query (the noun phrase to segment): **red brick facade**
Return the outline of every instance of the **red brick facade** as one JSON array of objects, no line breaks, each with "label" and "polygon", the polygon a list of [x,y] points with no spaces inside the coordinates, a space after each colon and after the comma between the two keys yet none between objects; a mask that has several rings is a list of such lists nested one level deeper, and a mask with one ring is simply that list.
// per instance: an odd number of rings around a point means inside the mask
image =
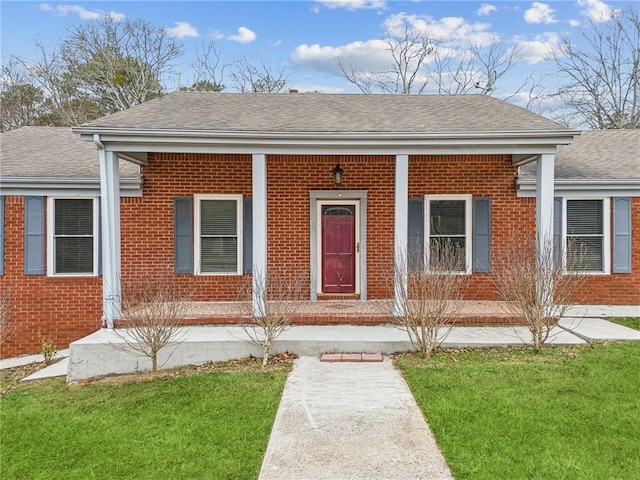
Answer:
[{"label": "red brick facade", "polygon": [[45,275],[24,275],[24,197],[5,197],[5,236],[4,275],[0,276],[0,291],[9,293],[9,319],[8,328],[10,335],[2,346],[1,359],[25,353],[40,353],[43,339],[53,341],[58,348],[65,348],[72,341],[94,332],[101,327],[102,305],[102,283],[100,277],[49,277]]},{"label": "red brick facade", "polygon": [[[340,190],[363,190],[367,192],[367,292],[370,299],[388,297],[386,282],[393,255],[395,158],[391,156],[268,155],[267,160],[267,262],[270,269],[285,268],[289,271],[310,275],[310,190],[337,190],[330,171],[339,162],[345,173]],[[252,194],[251,155],[175,154],[149,154],[148,165],[144,167],[143,196],[121,199],[122,277],[123,284],[162,272],[173,272],[174,236],[173,201],[175,197],[192,197],[199,194]],[[0,290],[10,289],[11,299],[10,326],[14,331],[1,352],[2,358],[24,353],[39,352],[41,339],[50,338],[60,348],[101,327],[102,282],[100,277],[50,277],[46,275],[24,276],[24,202],[22,197],[5,197],[5,274],[0,277]],[[465,194],[491,198],[491,254],[493,263],[511,244],[535,236],[535,199],[516,197],[515,170],[508,155],[462,156],[411,156],[409,162],[409,197],[421,197],[428,194]],[[640,198],[633,198],[633,274],[592,275],[578,301],[587,304],[640,304]],[[246,275],[176,275],[197,301],[233,300],[250,278]],[[496,298],[492,274],[473,274],[467,294],[468,299],[492,300]]]}]

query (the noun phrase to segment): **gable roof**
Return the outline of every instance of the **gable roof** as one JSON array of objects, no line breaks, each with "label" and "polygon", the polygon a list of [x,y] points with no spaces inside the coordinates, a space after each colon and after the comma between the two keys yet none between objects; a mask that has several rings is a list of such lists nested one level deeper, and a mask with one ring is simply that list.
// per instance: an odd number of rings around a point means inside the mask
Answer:
[{"label": "gable roof", "polygon": [[174,92],[102,118],[84,124],[75,131],[108,129],[133,130],[183,130],[229,132],[348,133],[419,133],[490,132],[572,131],[566,127],[524,109],[486,95],[373,95],[351,94],[245,94],[202,92]]}]

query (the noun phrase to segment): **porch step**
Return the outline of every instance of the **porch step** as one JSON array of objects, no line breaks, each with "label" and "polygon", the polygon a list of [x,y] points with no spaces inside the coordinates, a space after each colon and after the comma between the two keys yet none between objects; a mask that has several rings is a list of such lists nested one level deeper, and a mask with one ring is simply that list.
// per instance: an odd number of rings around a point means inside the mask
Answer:
[{"label": "porch step", "polygon": [[383,357],[381,353],[323,353],[320,358],[320,362],[383,362]]},{"label": "porch step", "polygon": [[[381,300],[359,301],[345,298],[312,302],[302,302],[292,324],[299,326],[333,326],[348,325],[371,326],[394,324],[396,319],[390,315],[391,307],[388,301]],[[182,324],[186,326],[235,325],[250,323],[250,319],[245,314],[246,309],[238,302],[192,302]],[[521,320],[511,314],[503,302],[489,301],[464,301],[459,313],[451,320],[451,324],[458,326],[509,326],[522,324]],[[116,327],[125,327],[127,323],[117,320]]]}]

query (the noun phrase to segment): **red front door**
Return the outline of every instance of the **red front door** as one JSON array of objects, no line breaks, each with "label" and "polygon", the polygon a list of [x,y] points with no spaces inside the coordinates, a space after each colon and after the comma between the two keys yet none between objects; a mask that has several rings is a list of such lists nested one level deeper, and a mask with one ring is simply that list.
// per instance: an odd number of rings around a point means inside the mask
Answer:
[{"label": "red front door", "polygon": [[355,229],[355,205],[323,205],[322,211],[322,293],[355,293],[355,252],[356,248]]}]

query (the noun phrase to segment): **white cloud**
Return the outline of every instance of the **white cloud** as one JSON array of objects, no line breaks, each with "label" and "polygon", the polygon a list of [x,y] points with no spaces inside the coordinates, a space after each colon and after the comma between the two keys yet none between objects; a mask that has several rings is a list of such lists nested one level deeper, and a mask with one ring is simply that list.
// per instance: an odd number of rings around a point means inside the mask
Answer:
[{"label": "white cloud", "polygon": [[198,37],[199,34],[196,28],[191,25],[188,22],[178,21],[175,23],[176,27],[167,28],[165,29],[168,34],[173,37],[179,38],[192,37]]},{"label": "white cloud", "polygon": [[570,19],[569,22],[568,22],[571,27],[577,27],[581,25],[580,21],[574,19]]},{"label": "white cloud", "polygon": [[533,2],[532,7],[525,11],[524,18],[527,23],[542,23],[547,24],[556,23],[557,21],[554,17],[554,10],[548,5],[543,3],[537,2]]},{"label": "white cloud", "polygon": [[479,16],[486,16],[493,12],[497,11],[497,7],[493,5],[484,3],[480,7],[476,13]]},{"label": "white cloud", "polygon": [[74,13],[78,15],[81,20],[97,20],[104,17],[109,17],[116,21],[120,21],[126,18],[124,14],[113,11],[105,12],[101,10],[95,10],[91,11],[77,5],[56,5],[55,7],[47,3],[43,3],[38,7],[43,11],[53,12],[58,16],[66,16],[71,13]]},{"label": "white cloud", "polygon": [[599,0],[577,0],[577,4],[581,9],[582,14],[589,19],[595,22],[603,22],[609,20],[614,11],[605,3]]},{"label": "white cloud", "polygon": [[533,40],[527,40],[520,37],[516,37],[517,47],[521,49],[522,57],[522,61],[523,61],[529,64],[536,64],[545,60],[549,53],[559,44],[560,38],[557,33],[547,32],[546,34],[535,36]]},{"label": "white cloud", "polygon": [[424,34],[432,38],[439,39],[446,43],[480,44],[484,46],[490,45],[496,41],[497,35],[489,31],[491,24],[487,23],[468,23],[463,17],[446,17],[436,20],[429,16],[423,15],[410,15],[403,13],[389,16],[385,22],[386,29],[393,35],[400,37],[404,36],[405,28],[409,28],[413,32]]},{"label": "white cloud", "polygon": [[340,75],[338,62],[342,62],[347,66],[353,65],[354,69],[368,71],[377,71],[388,68],[388,44],[382,40],[370,40],[365,42],[354,42],[338,47],[302,44],[295,48],[292,54],[292,60],[296,65]]},{"label": "white cloud", "polygon": [[227,36],[226,39],[230,40],[245,44],[254,41],[257,37],[256,33],[249,29],[242,26],[237,29],[237,34]]},{"label": "white cloud", "polygon": [[318,3],[329,9],[333,9],[342,8],[350,10],[367,9],[384,9],[386,6],[386,0],[318,0]]},{"label": "white cloud", "polygon": [[211,32],[208,36],[209,39],[215,41],[224,39],[225,37],[224,33],[221,32],[216,30],[216,31]]}]

